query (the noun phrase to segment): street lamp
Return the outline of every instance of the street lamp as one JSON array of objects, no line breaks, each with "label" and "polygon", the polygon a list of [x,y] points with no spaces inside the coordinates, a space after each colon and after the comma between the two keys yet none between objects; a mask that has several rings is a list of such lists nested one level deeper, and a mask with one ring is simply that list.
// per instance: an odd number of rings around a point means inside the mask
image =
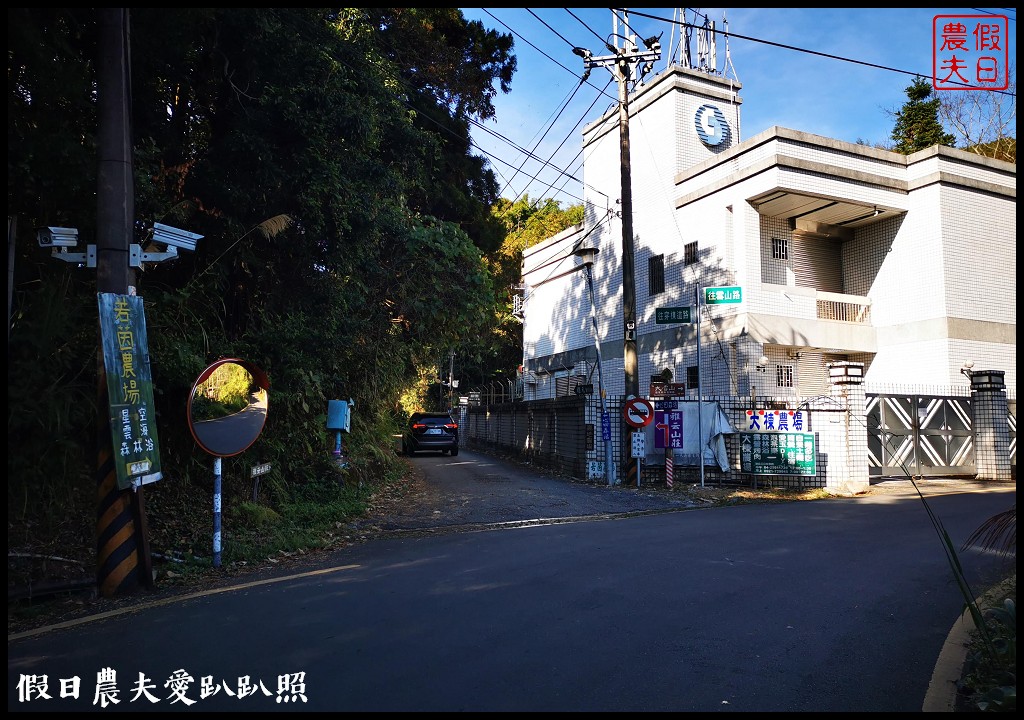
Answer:
[{"label": "street lamp", "polygon": [[969,360],[964,362],[960,370],[961,374],[962,374],[970,380],[973,376],[973,372],[974,362]]},{"label": "street lamp", "polygon": [[605,477],[608,485],[615,485],[615,477],[613,465],[610,422],[605,391],[603,383],[601,351],[597,320],[597,314],[592,275],[592,268],[598,249],[581,247],[574,250],[574,255],[580,258],[586,274],[592,310],[592,321],[596,354],[596,363],[598,375],[598,385],[602,412],[601,423],[605,460]]}]

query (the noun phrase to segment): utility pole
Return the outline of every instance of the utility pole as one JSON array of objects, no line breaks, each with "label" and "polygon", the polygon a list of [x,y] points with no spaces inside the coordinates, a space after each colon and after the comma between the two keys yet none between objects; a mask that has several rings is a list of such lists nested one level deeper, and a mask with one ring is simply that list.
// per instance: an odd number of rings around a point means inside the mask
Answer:
[{"label": "utility pole", "polygon": [[[124,295],[134,292],[134,277],[129,258],[134,229],[134,208],[132,146],[130,127],[130,91],[129,8],[99,8],[98,83],[98,170],[96,248],[97,292]],[[108,408],[107,383],[101,340],[97,356],[98,387],[97,466],[97,582],[99,593],[106,597],[135,590],[139,586],[150,588],[153,584],[142,486],[127,491],[118,489]]]},{"label": "utility pole", "polygon": [[[660,58],[660,36],[648,38],[643,41],[647,51],[639,52],[633,38],[613,34],[624,41],[622,47],[606,42],[606,48],[613,54],[605,56],[595,57],[585,48],[573,47],[573,52],[584,59],[585,74],[595,66],[608,67],[619,85],[618,105],[619,114],[622,251],[624,346],[624,385],[626,398],[639,397],[636,316],[633,222],[632,211],[628,98],[634,65],[643,62],[642,74],[649,71]],[[627,469],[627,481],[631,482],[638,471],[635,458],[629,458]]]}]

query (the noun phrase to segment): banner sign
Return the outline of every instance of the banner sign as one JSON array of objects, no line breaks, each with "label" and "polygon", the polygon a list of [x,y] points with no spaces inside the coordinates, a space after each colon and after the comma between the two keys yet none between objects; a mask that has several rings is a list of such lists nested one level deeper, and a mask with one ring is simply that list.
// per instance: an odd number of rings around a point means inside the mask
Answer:
[{"label": "banner sign", "polygon": [[145,319],[142,297],[109,293],[98,293],[99,315],[104,364],[108,394],[109,418],[112,434],[114,463],[116,467],[118,487],[123,491],[162,479]]},{"label": "banner sign", "polygon": [[815,435],[811,433],[753,433],[741,432],[741,472],[759,475],[793,475],[812,476],[816,475]]},{"label": "banner sign", "polygon": [[746,425],[745,430],[760,432],[803,432],[809,430],[810,412],[802,410],[773,410],[759,409],[746,411]]}]

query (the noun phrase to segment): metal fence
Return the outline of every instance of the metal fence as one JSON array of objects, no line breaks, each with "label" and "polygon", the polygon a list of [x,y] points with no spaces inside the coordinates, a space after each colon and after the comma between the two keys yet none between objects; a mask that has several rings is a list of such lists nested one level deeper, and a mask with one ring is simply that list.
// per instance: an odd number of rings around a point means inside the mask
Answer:
[{"label": "metal fence", "polygon": [[[580,480],[603,481],[604,460],[600,401],[597,395],[572,395],[551,399],[522,401],[500,391],[492,396],[477,397],[460,407],[463,442],[467,447],[508,454]],[[861,427],[867,436],[869,473],[872,478],[911,474],[937,477],[975,474],[970,397],[961,393],[943,397],[928,395],[867,393],[866,416],[852,421],[849,428]],[[724,472],[715,465],[700,466],[699,456],[676,456],[673,472],[675,482],[758,487],[765,484],[790,488],[826,487],[828,476],[828,459],[831,452],[842,452],[845,445],[846,409],[830,396],[798,397],[757,397],[758,408],[804,408],[810,412],[817,451],[815,476],[761,475],[741,472],[742,435],[727,434],[724,438],[730,469]],[[611,421],[612,455],[616,477],[621,483],[629,453],[631,428],[622,421],[623,397],[612,397],[606,400]],[[741,396],[705,396],[704,401],[717,403],[737,430],[743,430],[752,399]],[[645,457],[640,469],[640,484],[651,485],[665,481],[664,459],[655,452]],[[1007,403],[1012,467],[1016,467],[1016,400]]]}]

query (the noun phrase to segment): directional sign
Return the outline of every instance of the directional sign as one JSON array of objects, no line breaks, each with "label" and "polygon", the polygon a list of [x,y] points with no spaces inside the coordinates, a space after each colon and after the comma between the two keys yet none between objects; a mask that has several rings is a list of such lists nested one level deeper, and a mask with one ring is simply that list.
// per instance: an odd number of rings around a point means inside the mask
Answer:
[{"label": "directional sign", "polygon": [[652,404],[647,400],[643,398],[631,398],[625,404],[623,410],[623,415],[626,422],[631,426],[635,428],[643,427],[647,425],[653,420],[654,414],[654,409]]},{"label": "directional sign", "polygon": [[688,306],[684,307],[672,307],[656,308],[655,319],[656,324],[683,323],[692,323],[691,307]]},{"label": "directional sign", "polygon": [[668,411],[656,410],[655,415],[655,449],[661,449],[671,448],[676,449],[683,448],[683,412],[675,409]]},{"label": "directional sign", "polygon": [[657,398],[661,398],[686,395],[686,383],[658,383],[652,382],[650,388],[650,396]]},{"label": "directional sign", "polygon": [[742,288],[738,286],[722,286],[718,287],[707,287],[703,288],[704,294],[705,305],[735,304],[742,302]]},{"label": "directional sign", "polygon": [[254,477],[265,474],[269,472],[271,468],[271,464],[269,463],[259,465],[255,466],[251,469],[251,476]]}]

